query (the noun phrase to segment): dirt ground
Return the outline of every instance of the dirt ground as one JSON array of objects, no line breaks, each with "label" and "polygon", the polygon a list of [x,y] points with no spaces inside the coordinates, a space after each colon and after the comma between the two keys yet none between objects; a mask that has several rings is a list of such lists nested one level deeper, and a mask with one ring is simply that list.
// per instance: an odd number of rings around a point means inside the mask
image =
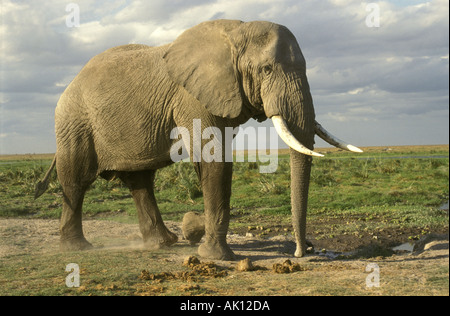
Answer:
[{"label": "dirt ground", "polygon": [[[37,254],[59,252],[59,220],[33,219],[0,219],[0,258],[12,255],[36,253]],[[83,227],[86,238],[98,249],[141,249],[143,246],[138,224],[121,223],[107,220],[94,220],[83,220]],[[265,239],[254,237],[247,237],[235,234],[228,234],[228,240],[238,258],[252,257],[253,262],[264,265],[269,264],[272,259],[290,258],[295,249],[295,244],[292,238],[281,236],[272,237]],[[166,221],[166,226],[180,237],[178,243],[188,244],[188,241],[182,240],[181,223]],[[180,257],[180,262],[184,259]]]},{"label": "dirt ground", "polygon": [[[59,220],[33,219],[0,219],[0,258],[12,255],[54,253],[58,252],[59,238]],[[250,258],[253,264],[265,267],[271,267],[274,263],[289,259],[301,262],[318,260],[339,261],[334,260],[339,253],[319,249],[303,258],[292,258],[295,248],[295,244],[292,236],[276,236],[263,238],[251,236],[244,236],[236,234],[228,234],[228,242],[239,260]],[[142,241],[138,224],[120,223],[114,221],[93,219],[83,221],[83,226],[86,238],[94,245],[94,249],[142,249]],[[387,262],[394,259],[395,261],[416,259],[424,264],[441,264],[448,267],[449,250],[448,241],[448,235],[440,235],[436,238],[431,237],[417,242],[414,251],[390,251],[385,259],[379,256],[375,259],[383,259]],[[166,222],[167,227],[179,236],[179,243],[188,244],[188,241],[182,240],[181,223],[173,222]],[[185,254],[177,254],[170,250],[170,259],[181,263],[185,258]],[[234,266],[237,262],[221,262],[222,265]],[[354,257],[354,263],[358,264],[358,257]],[[341,255],[349,255],[345,253]]]}]

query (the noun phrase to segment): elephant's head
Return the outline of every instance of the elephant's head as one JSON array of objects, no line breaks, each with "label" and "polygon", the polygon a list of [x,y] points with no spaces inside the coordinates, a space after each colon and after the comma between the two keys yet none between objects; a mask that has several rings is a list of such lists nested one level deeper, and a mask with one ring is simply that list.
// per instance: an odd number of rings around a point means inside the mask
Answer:
[{"label": "elephant's head", "polygon": [[283,26],[267,22],[256,22],[244,23],[239,21],[217,20],[203,23],[186,31],[172,43],[164,57],[168,71],[173,80],[195,97],[214,115],[227,118],[236,118],[240,116],[247,118],[254,117],[260,119],[271,118],[280,136],[291,148],[291,191],[293,224],[297,240],[296,256],[304,255],[306,247],[305,233],[307,200],[311,162],[311,156],[323,156],[313,151],[315,133],[333,145],[351,151],[362,152],[358,148],[347,144],[332,136],[316,122],[313,103],[306,75],[306,63],[299,46],[293,34]]}]

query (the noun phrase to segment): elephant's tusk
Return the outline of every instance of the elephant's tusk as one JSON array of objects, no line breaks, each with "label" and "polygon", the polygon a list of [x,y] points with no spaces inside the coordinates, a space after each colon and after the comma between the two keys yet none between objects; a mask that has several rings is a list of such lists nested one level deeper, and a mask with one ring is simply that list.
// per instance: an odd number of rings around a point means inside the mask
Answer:
[{"label": "elephant's tusk", "polygon": [[346,143],[332,135],[327,131],[316,121],[315,122],[315,131],[317,135],[330,144],[336,147],[353,152],[362,153],[363,151],[355,146]]},{"label": "elephant's tusk", "polygon": [[297,151],[303,154],[313,156],[319,157],[323,157],[323,155],[315,152],[309,149],[300,143],[290,131],[287,126],[286,122],[284,120],[281,116],[272,116],[272,121],[275,128],[277,132],[280,137],[288,146]]}]

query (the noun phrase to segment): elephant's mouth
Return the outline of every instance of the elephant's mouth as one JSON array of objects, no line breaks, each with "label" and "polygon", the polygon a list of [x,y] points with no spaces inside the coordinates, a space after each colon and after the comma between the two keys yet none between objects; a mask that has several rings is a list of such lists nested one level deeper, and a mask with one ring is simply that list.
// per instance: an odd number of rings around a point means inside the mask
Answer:
[{"label": "elephant's mouth", "polygon": [[[315,152],[309,149],[296,139],[294,135],[290,131],[284,119],[280,115],[276,115],[271,117],[274,126],[278,134],[283,141],[291,148],[301,153],[306,155],[319,157],[323,157],[324,155]],[[315,122],[315,133],[321,138],[325,141],[334,146],[348,151],[360,153],[363,152],[362,150],[337,138],[324,129],[316,120]]]}]

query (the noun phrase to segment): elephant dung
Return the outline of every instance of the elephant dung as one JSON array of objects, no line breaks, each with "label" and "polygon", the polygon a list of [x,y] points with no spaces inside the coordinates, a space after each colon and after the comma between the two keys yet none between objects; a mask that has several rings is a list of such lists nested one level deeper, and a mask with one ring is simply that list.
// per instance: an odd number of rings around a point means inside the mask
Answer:
[{"label": "elephant dung", "polygon": [[200,264],[200,260],[197,257],[193,256],[189,256],[184,259],[183,265],[189,267]]},{"label": "elephant dung", "polygon": [[182,223],[182,229],[183,237],[190,242],[191,245],[194,245],[199,242],[205,233],[205,216],[194,212],[189,212],[184,215]]},{"label": "elephant dung", "polygon": [[273,264],[272,271],[276,273],[282,274],[286,273],[290,273],[300,271],[305,271],[306,269],[302,267],[298,264],[294,264],[288,259],[281,263],[283,264],[277,263]]},{"label": "elephant dung", "polygon": [[236,268],[237,271],[242,271],[240,272],[247,271],[253,271],[255,268],[252,263],[249,257],[238,262]]}]

